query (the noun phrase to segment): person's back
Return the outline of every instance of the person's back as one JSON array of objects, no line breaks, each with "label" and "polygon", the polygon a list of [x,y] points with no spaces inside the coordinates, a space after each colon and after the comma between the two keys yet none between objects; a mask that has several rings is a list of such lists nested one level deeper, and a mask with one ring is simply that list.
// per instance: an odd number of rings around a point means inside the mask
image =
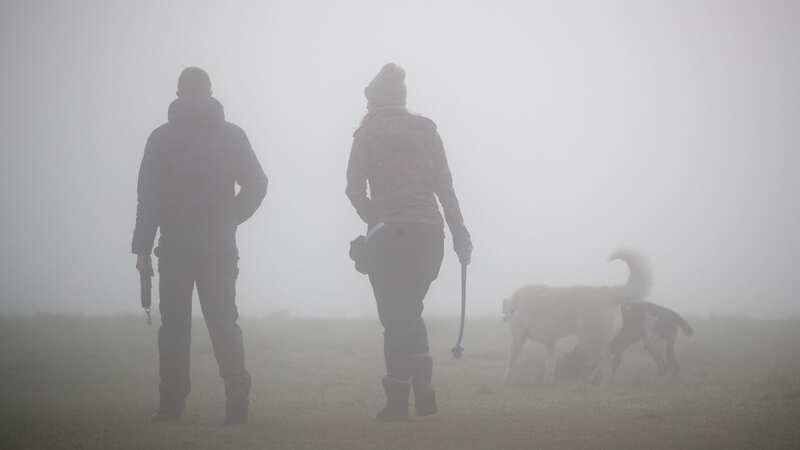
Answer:
[{"label": "person's back", "polygon": [[[441,203],[446,221],[453,235],[454,247],[466,255],[471,245],[455,192],[443,144],[434,122],[426,117],[409,113],[406,107],[376,107],[370,111],[355,134],[348,166],[346,194],[362,219],[371,226],[379,222],[394,223],[416,223],[444,225],[436,199]],[[367,182],[370,188],[367,197]]]},{"label": "person's back", "polygon": [[[131,251],[137,255],[137,268],[145,275],[153,274],[150,258],[157,229],[162,230],[157,253],[158,258],[161,325],[159,332],[160,403],[154,420],[171,421],[181,418],[190,388],[189,366],[192,296],[195,285],[225,386],[226,398],[226,424],[247,422],[251,378],[245,367],[242,332],[237,324],[238,314],[235,303],[235,283],[238,273],[238,252],[235,239],[236,228],[256,211],[266,193],[267,179],[243,131],[236,126],[225,121],[222,105],[212,97],[208,75],[200,69],[190,68],[183,71],[179,80],[178,98],[169,107],[168,122],[154,131],[148,140],[139,173],[137,215]],[[236,183],[241,187],[237,195]]]},{"label": "person's back", "polygon": [[442,219],[435,197],[437,178],[445,163],[437,145],[436,125],[427,118],[411,114],[404,109],[386,109],[374,113],[365,120],[356,137],[365,148],[367,155],[367,169],[371,200],[374,206],[373,214],[388,222],[419,222],[435,224],[442,224]]},{"label": "person's back", "polygon": [[[152,244],[156,226],[160,227],[159,251],[163,253],[195,252],[236,254],[235,233],[236,227],[250,216],[258,206],[266,191],[266,179],[243,131],[237,126],[225,121],[223,107],[214,97],[180,97],[170,104],[168,114],[168,122],[154,131],[148,141],[140,172],[139,191],[140,199],[139,220],[134,241],[134,253],[146,252]],[[244,188],[238,197],[235,190],[236,182]]]}]

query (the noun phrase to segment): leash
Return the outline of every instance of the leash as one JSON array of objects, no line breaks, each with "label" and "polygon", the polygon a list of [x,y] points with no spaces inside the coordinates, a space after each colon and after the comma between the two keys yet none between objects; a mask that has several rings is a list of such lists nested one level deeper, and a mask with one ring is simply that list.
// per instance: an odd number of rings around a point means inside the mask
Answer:
[{"label": "leash", "polygon": [[148,325],[150,325],[152,321],[151,318],[151,304],[152,276],[148,271],[141,271],[140,274],[141,302],[141,305],[146,315],[146,320]]},{"label": "leash", "polygon": [[385,226],[385,222],[380,222],[369,229],[365,237],[365,240],[368,241],[374,234]]},{"label": "leash", "polygon": [[466,264],[461,264],[461,307],[460,328],[457,342],[452,351],[453,356],[457,359],[463,357],[464,348],[462,344],[464,331],[465,321],[466,297],[466,288],[467,268]]}]

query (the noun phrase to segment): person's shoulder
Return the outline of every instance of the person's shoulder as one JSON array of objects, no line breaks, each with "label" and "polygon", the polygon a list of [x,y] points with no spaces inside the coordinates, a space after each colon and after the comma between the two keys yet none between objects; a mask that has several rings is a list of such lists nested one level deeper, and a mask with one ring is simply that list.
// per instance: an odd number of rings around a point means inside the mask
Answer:
[{"label": "person's shoulder", "polygon": [[363,137],[366,132],[366,124],[362,122],[353,132],[353,138],[356,139]]},{"label": "person's shoulder", "polygon": [[151,139],[152,138],[157,138],[163,136],[168,132],[170,127],[168,122],[165,122],[159,126],[154,129],[150,134]]},{"label": "person's shoulder", "polygon": [[372,133],[378,134],[403,132],[426,133],[436,133],[437,127],[434,121],[420,114],[410,113],[406,111],[389,111],[384,113],[373,116],[368,116],[354,132],[354,138],[364,137]]},{"label": "person's shoulder", "polygon": [[384,128],[393,132],[400,132],[411,133],[419,135],[425,135],[435,133],[437,129],[435,122],[425,116],[414,113],[406,112],[401,114],[393,115],[385,117]]},{"label": "person's shoulder", "polygon": [[166,137],[170,131],[170,127],[168,122],[166,122],[161,125],[155,128],[150,134],[147,141],[149,146],[156,146],[160,144]]},{"label": "person's shoulder", "polygon": [[227,121],[223,121],[221,125],[221,129],[226,136],[230,138],[239,140],[243,139],[247,139],[247,135],[243,128],[231,122]]},{"label": "person's shoulder", "polygon": [[423,129],[429,131],[436,131],[437,127],[433,120],[423,115],[415,113],[410,113],[405,116],[407,121],[409,125],[415,128]]},{"label": "person's shoulder", "polygon": [[239,134],[245,134],[244,130],[239,126],[238,125],[228,121],[223,121],[221,125],[223,129],[227,132]]}]

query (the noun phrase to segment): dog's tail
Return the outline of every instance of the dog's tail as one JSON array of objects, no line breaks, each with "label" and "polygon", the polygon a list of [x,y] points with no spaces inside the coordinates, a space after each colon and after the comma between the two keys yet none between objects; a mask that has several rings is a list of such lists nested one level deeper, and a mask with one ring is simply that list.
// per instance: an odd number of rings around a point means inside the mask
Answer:
[{"label": "dog's tail", "polygon": [[609,261],[620,260],[626,263],[629,269],[629,277],[627,283],[624,287],[628,301],[639,301],[643,300],[649,295],[652,285],[652,275],[651,270],[646,258],[636,251],[622,249],[616,251],[610,255]]}]

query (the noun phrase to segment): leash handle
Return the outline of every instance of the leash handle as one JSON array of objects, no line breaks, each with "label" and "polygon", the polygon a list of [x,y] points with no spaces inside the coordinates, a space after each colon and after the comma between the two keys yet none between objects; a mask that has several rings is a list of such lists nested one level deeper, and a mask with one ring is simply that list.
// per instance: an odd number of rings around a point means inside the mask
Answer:
[{"label": "leash handle", "polygon": [[147,324],[150,325],[152,321],[151,316],[151,302],[152,280],[151,275],[145,272],[140,272],[141,303],[142,308],[145,311]]},{"label": "leash handle", "polygon": [[452,348],[452,353],[457,360],[463,356],[464,348],[462,344],[465,324],[466,294],[467,264],[461,264],[461,309],[460,326],[458,338],[456,345]]}]

